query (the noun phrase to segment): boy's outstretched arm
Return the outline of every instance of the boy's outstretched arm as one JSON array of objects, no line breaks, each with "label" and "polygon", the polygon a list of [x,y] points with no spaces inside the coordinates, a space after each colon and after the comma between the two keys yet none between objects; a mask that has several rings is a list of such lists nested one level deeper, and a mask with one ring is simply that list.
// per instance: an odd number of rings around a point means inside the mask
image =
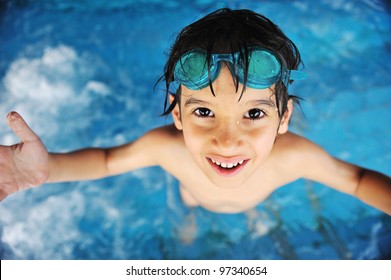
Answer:
[{"label": "boy's outstretched arm", "polygon": [[371,170],[361,168],[358,183],[354,193],[355,196],[368,204],[373,206],[381,210],[390,215],[391,215],[391,178],[381,173]]},{"label": "boy's outstretched arm", "polygon": [[301,153],[303,171],[305,178],[316,181],[343,192],[354,196],[366,203],[390,215],[391,215],[391,178],[384,174],[355,165],[335,158],[330,155],[320,147],[309,141],[305,140],[304,146],[307,146]]},{"label": "boy's outstretched arm", "polygon": [[106,177],[120,174],[141,168],[158,164],[155,160],[159,153],[159,148],[157,139],[159,132],[156,130],[152,130],[133,142],[120,146],[105,149],[99,148],[88,148],[61,154],[53,153],[49,153],[49,176],[47,182],[55,182],[74,181],[98,179]]},{"label": "boy's outstretched arm", "polygon": [[32,131],[20,115],[15,112],[11,112],[7,117],[8,124],[17,136],[20,138],[21,142],[12,146],[0,146],[0,200],[15,192],[37,186],[47,182],[76,181],[81,180],[96,179],[118,174],[139,168],[154,165],[154,155],[156,155],[156,146],[154,139],[156,133],[150,132],[134,142],[122,146],[105,149],[100,149],[90,148],[63,154],[49,153],[38,136]]}]

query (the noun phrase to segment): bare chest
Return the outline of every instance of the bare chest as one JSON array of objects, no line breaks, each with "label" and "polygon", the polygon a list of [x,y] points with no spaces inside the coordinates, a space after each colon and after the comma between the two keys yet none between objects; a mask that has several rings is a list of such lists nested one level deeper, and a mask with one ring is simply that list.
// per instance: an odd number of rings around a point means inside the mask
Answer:
[{"label": "bare chest", "polygon": [[263,201],[277,188],[283,184],[273,179],[273,175],[269,173],[268,175],[254,175],[246,181],[246,183],[233,188],[222,188],[213,184],[202,171],[195,166],[184,165],[182,168],[170,171],[170,173],[180,181],[182,198],[187,205],[192,206],[200,206],[213,212],[228,213],[236,213],[245,211],[254,207]]}]

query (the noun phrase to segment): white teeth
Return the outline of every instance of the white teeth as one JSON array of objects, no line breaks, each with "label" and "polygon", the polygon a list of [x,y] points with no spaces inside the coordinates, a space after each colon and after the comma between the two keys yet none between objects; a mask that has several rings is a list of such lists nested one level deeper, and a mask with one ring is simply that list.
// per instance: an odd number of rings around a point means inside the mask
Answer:
[{"label": "white teeth", "polygon": [[221,163],[220,166],[224,168],[231,168],[235,165],[231,163],[225,164],[227,163]]},{"label": "white teeth", "polygon": [[229,168],[227,169],[235,167],[238,165],[239,165],[243,164],[244,160],[242,160],[236,163],[221,163],[212,159],[210,159],[213,163],[217,165],[222,167],[223,168]]}]

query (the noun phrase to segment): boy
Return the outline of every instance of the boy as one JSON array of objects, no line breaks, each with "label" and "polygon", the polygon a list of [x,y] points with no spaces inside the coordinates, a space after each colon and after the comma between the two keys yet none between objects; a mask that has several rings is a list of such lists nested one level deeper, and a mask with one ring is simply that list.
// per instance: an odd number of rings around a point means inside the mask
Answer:
[{"label": "boy", "polygon": [[[302,177],[322,183],[343,192],[356,196],[363,201],[391,215],[391,180],[388,176],[347,163],[332,157],[317,145],[288,131],[289,123],[292,114],[294,97],[288,95],[288,86],[293,80],[306,78],[304,74],[297,70],[301,63],[300,55],[295,45],[269,19],[250,11],[221,9],[184,28],[175,41],[163,75],[167,91],[167,100],[164,115],[172,114],[174,124],[152,130],[135,141],[125,145],[106,149],[89,148],[64,154],[48,153],[42,142],[15,111],[8,115],[8,124],[21,140],[19,144],[10,147],[0,146],[0,200],[14,192],[49,182],[71,181],[102,178],[149,166],[159,165],[178,179],[183,200],[189,206],[201,206],[211,211],[226,213],[234,213],[248,210],[260,203],[277,188]],[[169,91],[173,84],[177,87],[174,94]]]}]

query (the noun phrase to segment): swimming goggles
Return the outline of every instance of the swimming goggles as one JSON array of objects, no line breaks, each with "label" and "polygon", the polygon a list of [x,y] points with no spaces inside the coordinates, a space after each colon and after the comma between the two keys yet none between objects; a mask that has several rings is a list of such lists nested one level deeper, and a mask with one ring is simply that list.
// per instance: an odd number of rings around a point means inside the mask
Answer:
[{"label": "swimming goggles", "polygon": [[[233,77],[237,76],[240,83],[244,84],[245,77],[244,66],[245,64],[240,57],[240,53],[228,54],[211,54],[210,69],[208,72],[207,52],[203,50],[197,49],[186,53],[177,61],[174,71],[174,82],[183,85],[192,90],[198,90],[204,88],[215,81],[219,74],[221,69],[221,61],[227,61],[237,67],[229,67]],[[246,85],[251,88],[258,89],[268,88],[280,80],[288,87],[289,80],[301,80],[307,78],[307,74],[301,71],[295,70],[290,70],[280,64],[274,54],[264,49],[259,48],[255,48],[249,53],[248,70]]]}]

